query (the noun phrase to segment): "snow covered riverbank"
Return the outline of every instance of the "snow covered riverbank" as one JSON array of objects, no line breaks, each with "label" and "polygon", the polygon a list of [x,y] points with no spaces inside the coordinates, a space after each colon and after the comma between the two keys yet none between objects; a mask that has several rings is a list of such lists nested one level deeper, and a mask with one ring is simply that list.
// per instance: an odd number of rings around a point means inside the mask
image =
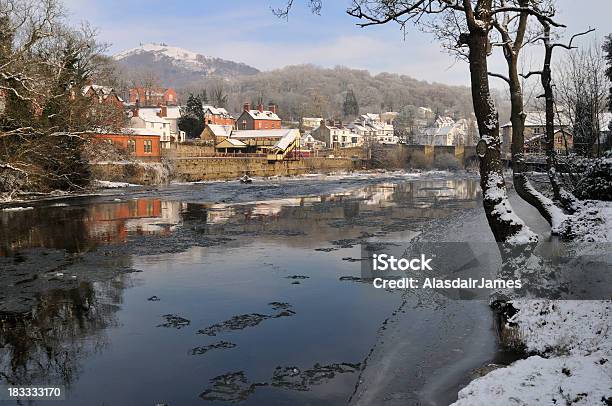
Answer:
[{"label": "snow covered riverbank", "polygon": [[[519,299],[509,302],[518,312],[508,319],[503,329],[505,337],[512,337],[515,346],[522,347],[530,357],[516,362],[505,368],[496,369],[484,376],[473,381],[460,392],[456,406],[501,404],[506,405],[559,405],[608,405],[612,403],[612,300],[535,300]],[[564,225],[566,234],[573,237],[573,249],[578,253],[604,255],[609,262],[611,254],[607,248],[612,240],[612,206],[611,202],[587,201],[579,212],[568,219]]]}]

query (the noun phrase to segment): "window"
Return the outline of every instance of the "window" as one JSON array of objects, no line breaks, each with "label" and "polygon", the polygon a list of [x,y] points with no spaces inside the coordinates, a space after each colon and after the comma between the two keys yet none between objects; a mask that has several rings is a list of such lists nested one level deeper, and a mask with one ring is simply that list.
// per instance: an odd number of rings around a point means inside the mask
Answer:
[{"label": "window", "polygon": [[135,152],[135,141],[131,139],[129,140],[128,141],[128,152],[133,153]]},{"label": "window", "polygon": [[242,129],[245,130],[247,129],[247,122],[248,121],[244,120],[242,122]]},{"label": "window", "polygon": [[144,143],[144,153],[152,153],[152,141],[150,140],[145,140]]}]

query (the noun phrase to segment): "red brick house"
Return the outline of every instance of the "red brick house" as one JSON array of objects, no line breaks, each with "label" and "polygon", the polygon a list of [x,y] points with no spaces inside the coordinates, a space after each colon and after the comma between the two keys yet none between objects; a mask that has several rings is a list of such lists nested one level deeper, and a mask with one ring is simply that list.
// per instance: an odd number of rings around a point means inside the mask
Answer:
[{"label": "red brick house", "polygon": [[112,87],[106,86],[96,85],[90,82],[87,86],[84,86],[81,90],[83,96],[91,100],[88,106],[87,116],[89,117],[100,125],[116,128],[120,128],[125,126],[126,118],[124,107],[124,101]]},{"label": "red brick house", "polygon": [[142,107],[146,107],[168,105],[177,105],[178,101],[176,92],[173,88],[147,87],[138,87],[129,89],[129,95],[130,103],[137,104]]},{"label": "red brick house", "polygon": [[204,113],[204,123],[206,124],[227,126],[228,125],[234,127],[236,122],[233,116],[224,108],[211,106],[209,105],[203,105]]},{"label": "red brick house", "polygon": [[117,147],[126,151],[133,157],[139,160],[150,161],[159,161],[161,156],[160,136],[155,130],[139,128],[127,128],[119,132],[93,134],[93,137],[96,142],[104,142],[111,143]]},{"label": "red brick house", "polygon": [[105,104],[114,106],[118,108],[123,109],[123,100],[112,87],[91,84],[83,87],[82,92],[83,95],[92,98],[97,98],[98,104]]},{"label": "red brick house", "polygon": [[268,105],[269,110],[264,110],[264,107],[261,103],[256,110],[252,110],[249,103],[245,103],[242,114],[239,117],[236,122],[236,128],[240,130],[256,130],[279,129],[281,128],[281,120],[277,113],[277,106],[273,104]]}]

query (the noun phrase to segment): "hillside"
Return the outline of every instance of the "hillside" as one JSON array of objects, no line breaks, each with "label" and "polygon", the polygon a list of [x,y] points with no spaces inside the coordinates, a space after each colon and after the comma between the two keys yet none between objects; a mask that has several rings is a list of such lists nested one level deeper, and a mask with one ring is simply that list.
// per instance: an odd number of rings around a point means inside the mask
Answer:
[{"label": "hillside", "polygon": [[[228,96],[228,107],[230,111],[236,112],[240,111],[244,102],[248,101],[253,104],[262,99],[264,103],[273,102],[278,104],[281,116],[288,120],[296,120],[304,116],[341,117],[344,99],[347,91],[351,88],[356,96],[361,112],[398,111],[407,105],[427,106],[441,113],[447,111],[463,117],[472,113],[472,106],[470,88],[463,86],[453,86],[416,80],[408,76],[388,73],[373,75],[367,71],[340,67],[329,69],[308,65],[297,65],[260,73],[246,77],[237,77],[225,82],[223,86]],[[191,92],[198,93],[203,89],[219,84],[204,80],[179,90],[185,95]]]},{"label": "hillside", "polygon": [[[308,65],[289,66],[271,71],[261,72],[246,64],[201,55],[188,50],[163,44],[146,44],[117,54],[113,57],[120,67],[124,83],[142,82],[144,77],[154,78],[160,85],[175,87],[184,101],[189,93],[200,93],[205,89],[211,94],[211,90],[222,86],[227,98],[226,108],[234,113],[240,112],[244,103],[257,104],[261,99],[264,103],[275,102],[279,107],[279,111],[283,119],[297,121],[302,116],[342,117],[342,107],[347,91],[352,89],[358,101],[360,112],[399,111],[406,106],[426,106],[441,114],[447,113],[464,118],[473,112],[469,87],[425,82],[403,75],[388,73],[372,74],[365,70],[360,70],[339,66],[331,69]],[[506,117],[506,103],[498,104],[501,117]]]},{"label": "hillside", "polygon": [[144,72],[155,77],[164,85],[178,88],[188,86],[195,82],[210,78],[223,79],[243,75],[252,75],[258,73],[257,69],[245,64],[213,57],[206,56],[181,48],[160,44],[149,43],[119,53],[113,56],[126,77],[132,78]]}]

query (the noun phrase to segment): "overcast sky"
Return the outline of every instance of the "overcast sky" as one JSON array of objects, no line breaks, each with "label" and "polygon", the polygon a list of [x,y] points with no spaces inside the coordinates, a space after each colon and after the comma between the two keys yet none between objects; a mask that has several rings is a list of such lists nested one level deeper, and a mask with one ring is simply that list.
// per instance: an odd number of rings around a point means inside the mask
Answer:
[{"label": "overcast sky", "polygon": [[[356,27],[354,19],[344,13],[351,0],[324,0],[321,16],[311,14],[304,0],[295,0],[296,5],[288,21],[277,19],[270,8],[282,6],[284,0],[232,0],[223,2],[216,0],[65,0],[72,22],[88,21],[99,30],[99,39],[111,44],[110,51],[114,53],[149,42],[162,42],[204,54],[249,64],[261,70],[268,70],[294,64],[311,63],[325,67],[340,65],[368,70],[373,73],[386,72],[406,74],[418,79],[453,84],[469,84],[467,65],[444,53],[431,35],[410,28],[406,39],[396,24],[365,28]],[[558,0],[558,20],[568,26],[568,33],[582,31],[590,27],[596,28],[597,32],[581,40],[582,44],[601,39],[612,31],[612,0]],[[503,59],[496,57],[490,62],[492,70],[504,71]],[[534,56],[527,58],[534,63],[539,63],[539,58]]]}]

